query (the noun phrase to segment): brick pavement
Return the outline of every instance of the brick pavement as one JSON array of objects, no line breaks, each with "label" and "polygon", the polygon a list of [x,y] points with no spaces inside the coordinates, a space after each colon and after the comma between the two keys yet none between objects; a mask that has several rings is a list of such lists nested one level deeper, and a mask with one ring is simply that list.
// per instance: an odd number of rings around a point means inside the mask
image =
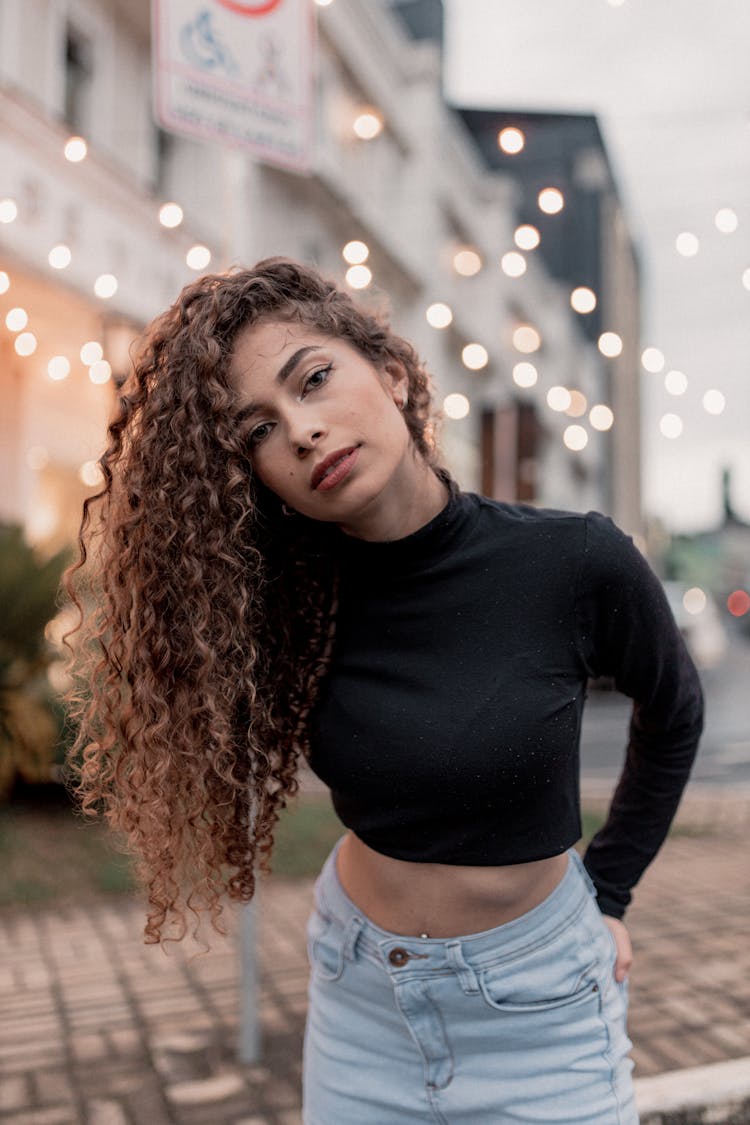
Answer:
[{"label": "brick pavement", "polygon": [[[300,1058],[307,982],[303,929],[311,897],[311,880],[269,880],[261,896],[259,956],[263,1056],[260,1064],[243,1065],[237,1062],[238,966],[235,937],[213,940],[209,955],[175,945],[167,952],[140,943],[141,909],[132,900],[102,901],[74,908],[0,912],[0,1120],[14,1125],[299,1125]],[[747,893],[747,864],[739,838],[672,837],[642,881],[628,919],[637,957],[631,984],[631,1033],[637,1077],[750,1055],[750,897]]]}]

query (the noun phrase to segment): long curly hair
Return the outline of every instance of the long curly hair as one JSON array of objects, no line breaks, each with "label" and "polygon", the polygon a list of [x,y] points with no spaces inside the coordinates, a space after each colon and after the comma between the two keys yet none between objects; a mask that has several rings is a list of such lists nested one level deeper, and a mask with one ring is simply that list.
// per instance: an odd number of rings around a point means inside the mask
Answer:
[{"label": "long curly hair", "polygon": [[284,258],[269,258],[251,268],[204,276],[185,287],[174,304],[147,328],[108,429],[108,446],[100,459],[103,487],[84,501],[77,560],[65,572],[63,587],[79,613],[68,637],[70,684],[66,702],[77,735],[69,759],[71,785],[85,814],[102,814],[125,837],[148,895],[146,941],[178,940],[186,934],[188,910],[198,923],[205,912],[220,933],[223,896],[246,903],[254,896],[256,869],[268,874],[275,823],[296,788],[299,758],[309,756],[308,719],[330,659],[335,619],[337,579],[331,527],[300,515],[287,518],[278,499],[255,477],[228,372],[234,342],[241,328],[267,320],[297,322],[345,339],[376,366],[397,358],[408,372],[408,403],[404,416],[414,447],[442,478],[451,480],[437,461],[429,377],[411,345],[314,269]]}]

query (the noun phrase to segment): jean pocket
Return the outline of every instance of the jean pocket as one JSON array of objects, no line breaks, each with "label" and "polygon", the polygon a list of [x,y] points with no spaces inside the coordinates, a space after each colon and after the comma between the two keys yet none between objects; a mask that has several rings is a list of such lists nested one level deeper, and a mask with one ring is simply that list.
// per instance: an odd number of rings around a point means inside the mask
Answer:
[{"label": "jean pocket", "polygon": [[480,986],[485,1002],[492,1008],[498,1011],[513,1013],[523,1013],[546,1012],[583,1003],[597,997],[599,990],[599,983],[588,973],[578,980],[571,991],[560,992],[556,989],[548,991],[536,988],[520,989],[506,980],[501,971],[486,971],[480,975]]},{"label": "jean pocket", "polygon": [[335,920],[321,913],[318,909],[314,908],[307,922],[307,952],[311,969],[321,980],[336,981],[341,977],[344,968],[343,937],[340,929]]}]

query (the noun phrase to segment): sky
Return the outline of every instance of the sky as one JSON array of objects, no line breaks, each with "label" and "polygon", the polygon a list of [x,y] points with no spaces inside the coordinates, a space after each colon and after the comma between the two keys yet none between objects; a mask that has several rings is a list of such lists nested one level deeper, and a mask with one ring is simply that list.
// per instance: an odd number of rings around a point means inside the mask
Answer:
[{"label": "sky", "polygon": [[[713,528],[722,520],[721,473],[724,466],[732,471],[732,500],[737,513],[750,523],[750,290],[742,282],[750,261],[750,2],[741,0],[624,0],[616,6],[607,0],[445,0],[445,83],[447,99],[462,107],[596,113],[626,216],[643,265],[641,347],[655,346],[665,354],[665,368],[659,373],[641,372],[644,511],[677,533]],[[700,241],[697,255],[685,258],[677,252],[674,241],[681,232],[692,232]],[[664,386],[669,369],[681,370],[689,381],[684,395],[671,395]],[[734,233],[720,233],[714,219],[720,208],[733,209],[739,222]],[[666,413],[678,414],[684,426],[678,438],[663,437],[659,423]],[[708,414],[702,400],[708,390],[720,390],[727,401],[723,414]]]}]

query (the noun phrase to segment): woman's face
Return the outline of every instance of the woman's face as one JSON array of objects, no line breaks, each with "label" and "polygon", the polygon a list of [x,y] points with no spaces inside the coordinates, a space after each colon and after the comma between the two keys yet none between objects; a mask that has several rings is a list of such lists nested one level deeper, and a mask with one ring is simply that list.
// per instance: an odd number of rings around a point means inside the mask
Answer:
[{"label": "woman's face", "polygon": [[390,361],[382,372],[346,341],[296,323],[269,321],[242,330],[236,339],[229,374],[241,402],[241,424],[258,478],[288,506],[310,518],[334,522],[353,532],[384,502],[408,495],[418,465],[399,404],[407,398],[407,375],[401,364]]}]

